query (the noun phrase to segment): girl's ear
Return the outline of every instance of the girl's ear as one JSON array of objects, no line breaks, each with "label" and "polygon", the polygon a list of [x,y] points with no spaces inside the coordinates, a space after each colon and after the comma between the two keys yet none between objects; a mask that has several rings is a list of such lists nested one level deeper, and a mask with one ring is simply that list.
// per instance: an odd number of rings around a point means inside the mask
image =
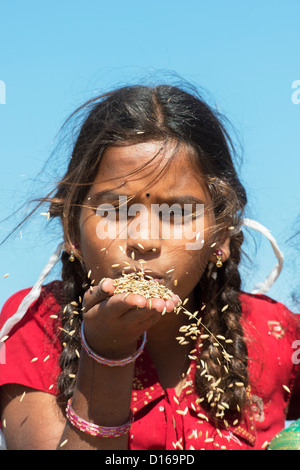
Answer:
[{"label": "girl's ear", "polygon": [[65,240],[64,249],[68,254],[71,254],[71,251],[75,251],[74,250],[73,244],[72,246],[68,241],[67,243]]},{"label": "girl's ear", "polygon": [[217,260],[218,262],[218,256],[220,260],[223,264],[230,256],[230,237],[228,237],[221,243],[217,243],[212,249],[211,255],[210,255],[209,259],[212,263],[216,264]]},{"label": "girl's ear", "polygon": [[65,240],[64,249],[69,255],[74,255],[72,256],[78,257],[78,256],[80,253],[78,249],[78,245],[75,243],[73,244]]}]

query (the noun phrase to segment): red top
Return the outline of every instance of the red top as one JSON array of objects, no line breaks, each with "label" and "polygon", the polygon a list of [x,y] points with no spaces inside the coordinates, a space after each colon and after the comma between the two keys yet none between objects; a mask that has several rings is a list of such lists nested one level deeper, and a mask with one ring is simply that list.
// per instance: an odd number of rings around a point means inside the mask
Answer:
[{"label": "red top", "polygon": [[[156,370],[146,350],[136,361],[134,384],[132,395],[132,409],[135,419],[129,435],[129,446],[130,450],[219,449],[264,449],[269,441],[284,427],[288,404],[293,419],[300,418],[300,373],[297,380],[300,360],[300,332],[299,319],[281,304],[263,295],[240,294],[243,307],[243,325],[248,348],[250,381],[249,394],[251,404],[239,425],[225,430],[215,428],[197,402],[193,384],[196,363],[193,359],[180,397],[177,397],[173,388],[164,391],[160,384]],[[60,308],[57,300],[61,291],[61,283],[56,281],[43,287],[41,296],[30,308],[21,322],[11,331],[0,352],[0,384],[15,383],[53,394],[57,393],[56,380],[60,372],[58,361],[61,349],[58,338],[60,322],[58,315]],[[12,296],[4,305],[0,318],[0,328],[17,309],[21,301],[30,289],[25,289]],[[292,401],[288,388],[292,391]]]}]

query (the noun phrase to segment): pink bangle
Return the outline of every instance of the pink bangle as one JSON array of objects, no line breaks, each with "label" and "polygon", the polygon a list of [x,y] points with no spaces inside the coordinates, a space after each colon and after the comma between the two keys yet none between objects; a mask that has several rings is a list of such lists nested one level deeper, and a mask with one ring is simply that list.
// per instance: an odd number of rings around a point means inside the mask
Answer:
[{"label": "pink bangle", "polygon": [[132,411],[130,409],[130,416],[128,422],[123,425],[114,427],[110,427],[100,426],[90,422],[86,421],[78,416],[74,411],[71,405],[71,397],[67,404],[66,412],[66,416],[70,423],[75,427],[81,431],[90,435],[98,437],[109,438],[114,438],[119,437],[127,433],[130,429],[132,425],[134,419]]},{"label": "pink bangle", "polygon": [[114,360],[105,358],[95,353],[88,345],[85,338],[84,333],[83,322],[82,320],[81,329],[81,338],[82,346],[86,353],[90,357],[97,362],[111,367],[124,366],[135,361],[143,352],[147,337],[145,331],[143,336],[143,340],[138,350],[133,354],[123,359]]}]

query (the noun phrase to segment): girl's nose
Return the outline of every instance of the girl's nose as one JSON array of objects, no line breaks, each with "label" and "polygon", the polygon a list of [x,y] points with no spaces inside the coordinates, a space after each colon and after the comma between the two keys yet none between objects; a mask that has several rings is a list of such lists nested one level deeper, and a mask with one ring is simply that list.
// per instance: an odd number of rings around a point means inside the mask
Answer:
[{"label": "girl's nose", "polygon": [[147,254],[148,256],[153,253],[158,254],[160,253],[161,249],[161,244],[159,239],[148,239],[140,238],[138,239],[128,239],[127,247],[130,252],[132,253],[132,252],[136,254],[140,257],[142,257],[141,255]]},{"label": "girl's nose", "polygon": [[140,255],[142,254],[159,253],[161,249],[161,240],[159,237],[159,232],[156,227],[151,226],[151,222],[153,223],[153,219],[151,220],[151,216],[150,211],[145,209],[141,211],[137,217],[132,220],[128,226],[128,230],[127,247],[131,252],[134,252]]}]

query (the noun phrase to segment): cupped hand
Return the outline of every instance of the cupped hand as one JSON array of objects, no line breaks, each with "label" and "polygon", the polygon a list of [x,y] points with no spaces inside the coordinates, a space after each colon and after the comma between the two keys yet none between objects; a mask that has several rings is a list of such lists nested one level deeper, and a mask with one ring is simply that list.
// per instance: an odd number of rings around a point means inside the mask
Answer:
[{"label": "cupped hand", "polygon": [[158,298],[147,299],[142,295],[130,293],[114,294],[115,289],[114,280],[110,278],[104,278],[93,290],[89,289],[85,294],[83,299],[84,315],[84,332],[86,340],[90,347],[97,353],[105,357],[114,359],[126,356],[135,352],[137,345],[138,338],[148,329],[161,319],[162,312],[172,312],[179,301],[179,297],[174,294],[171,299],[165,300]]}]

